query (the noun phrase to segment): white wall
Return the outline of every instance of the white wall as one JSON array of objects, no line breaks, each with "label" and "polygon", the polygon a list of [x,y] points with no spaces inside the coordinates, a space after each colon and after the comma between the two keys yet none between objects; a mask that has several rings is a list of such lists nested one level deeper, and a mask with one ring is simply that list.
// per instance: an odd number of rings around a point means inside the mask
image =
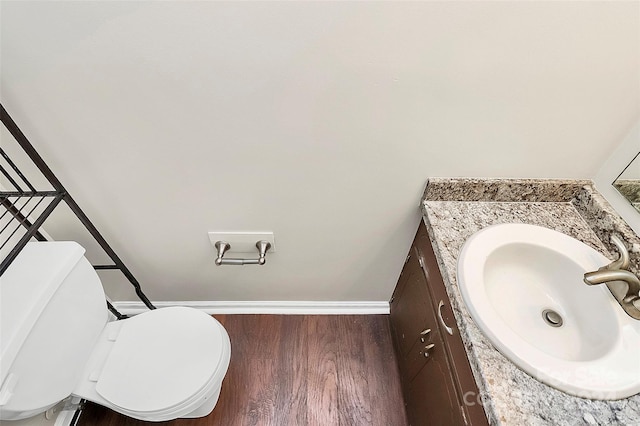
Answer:
[{"label": "white wall", "polygon": [[[592,177],[640,113],[640,2],[46,2],[1,2],[1,101],[140,280],[153,300],[388,300],[419,219],[418,202],[427,176],[549,177]],[[274,230],[278,248],[265,267],[214,267],[208,230]],[[133,299],[129,292],[113,285],[108,291],[115,300]]]}]

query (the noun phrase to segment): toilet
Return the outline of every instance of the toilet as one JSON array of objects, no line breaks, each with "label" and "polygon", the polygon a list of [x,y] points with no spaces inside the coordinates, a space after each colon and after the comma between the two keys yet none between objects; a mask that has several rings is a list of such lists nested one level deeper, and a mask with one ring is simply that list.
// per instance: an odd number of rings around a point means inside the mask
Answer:
[{"label": "toilet", "polygon": [[124,320],[112,321],[105,302],[105,296],[100,279],[84,255],[85,250],[76,242],[33,242],[28,244],[0,278],[0,420],[18,420],[42,413],[68,397],[83,398],[133,418],[149,421],[164,421],[178,418],[207,416],[215,407],[230,360],[231,346],[227,332],[216,319],[196,309],[184,307],[174,307],[152,310]]}]

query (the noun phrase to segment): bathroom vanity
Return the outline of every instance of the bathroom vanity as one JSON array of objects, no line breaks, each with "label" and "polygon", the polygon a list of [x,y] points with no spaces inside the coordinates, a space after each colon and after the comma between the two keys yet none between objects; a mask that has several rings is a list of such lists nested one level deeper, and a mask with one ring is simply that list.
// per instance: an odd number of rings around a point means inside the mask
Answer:
[{"label": "bathroom vanity", "polygon": [[458,256],[465,241],[476,232],[488,226],[501,223],[526,223],[554,229],[579,240],[612,259],[616,258],[614,247],[609,244],[610,233],[615,232],[631,247],[631,271],[637,274],[640,270],[640,240],[594,188],[591,181],[531,180],[430,179],[422,201],[423,218],[391,301],[391,321],[409,421],[413,425],[443,424],[494,425],[631,425],[640,424],[640,395],[614,401],[590,400],[569,395],[542,383],[521,370],[494,348],[469,315],[456,281],[456,271]]},{"label": "bathroom vanity", "polygon": [[425,226],[421,223],[390,303],[390,315],[394,341],[398,358],[409,425],[455,425],[459,424],[486,425],[487,421],[482,405],[477,399],[479,393],[455,322],[441,274]]}]

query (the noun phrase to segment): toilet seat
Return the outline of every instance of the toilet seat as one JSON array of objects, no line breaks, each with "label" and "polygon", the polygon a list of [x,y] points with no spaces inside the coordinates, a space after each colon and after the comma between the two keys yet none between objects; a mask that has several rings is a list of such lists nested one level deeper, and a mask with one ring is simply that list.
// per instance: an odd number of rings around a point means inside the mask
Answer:
[{"label": "toilet seat", "polygon": [[[149,311],[128,319],[117,321],[111,330],[105,330],[106,340],[113,341],[103,362],[95,363],[85,374],[91,384],[91,389],[87,390],[87,380],[74,394],[108,407],[134,418],[158,421],[185,416],[195,410],[215,394],[216,399],[230,360],[230,343],[226,331],[214,318],[196,309],[184,307],[172,307]],[[105,345],[96,345],[96,351],[105,351]],[[94,359],[103,358],[104,354],[93,354]],[[91,370],[101,366],[100,371]]]}]

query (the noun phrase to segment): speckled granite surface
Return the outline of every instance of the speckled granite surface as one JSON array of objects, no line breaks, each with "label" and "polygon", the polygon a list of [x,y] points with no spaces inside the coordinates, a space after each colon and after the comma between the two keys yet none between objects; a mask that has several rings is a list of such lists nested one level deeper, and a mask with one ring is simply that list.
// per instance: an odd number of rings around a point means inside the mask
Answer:
[{"label": "speckled granite surface", "polygon": [[634,269],[638,267],[640,240],[593,188],[589,181],[529,180],[430,179],[422,203],[425,223],[429,232],[461,335],[477,382],[490,423],[496,425],[640,425],[640,395],[618,401],[595,401],[574,397],[544,385],[522,371],[498,352],[484,336],[468,314],[456,282],[457,257],[466,239],[477,231],[487,226],[500,223],[529,223],[555,229],[582,241],[613,259],[600,237],[608,242],[608,235],[614,231],[622,235],[629,247],[633,247]]},{"label": "speckled granite surface", "polygon": [[626,198],[632,203],[636,203],[640,202],[640,180],[636,179],[617,179],[612,185]]},{"label": "speckled granite surface", "polygon": [[522,201],[533,202],[537,201],[554,202],[568,202],[586,185],[590,185],[591,181],[585,180],[526,179],[489,179],[467,178],[430,178],[425,190],[424,199],[434,201]]},{"label": "speckled granite surface", "polygon": [[631,204],[634,208],[640,212],[640,180],[636,179],[617,179],[613,185]]}]

